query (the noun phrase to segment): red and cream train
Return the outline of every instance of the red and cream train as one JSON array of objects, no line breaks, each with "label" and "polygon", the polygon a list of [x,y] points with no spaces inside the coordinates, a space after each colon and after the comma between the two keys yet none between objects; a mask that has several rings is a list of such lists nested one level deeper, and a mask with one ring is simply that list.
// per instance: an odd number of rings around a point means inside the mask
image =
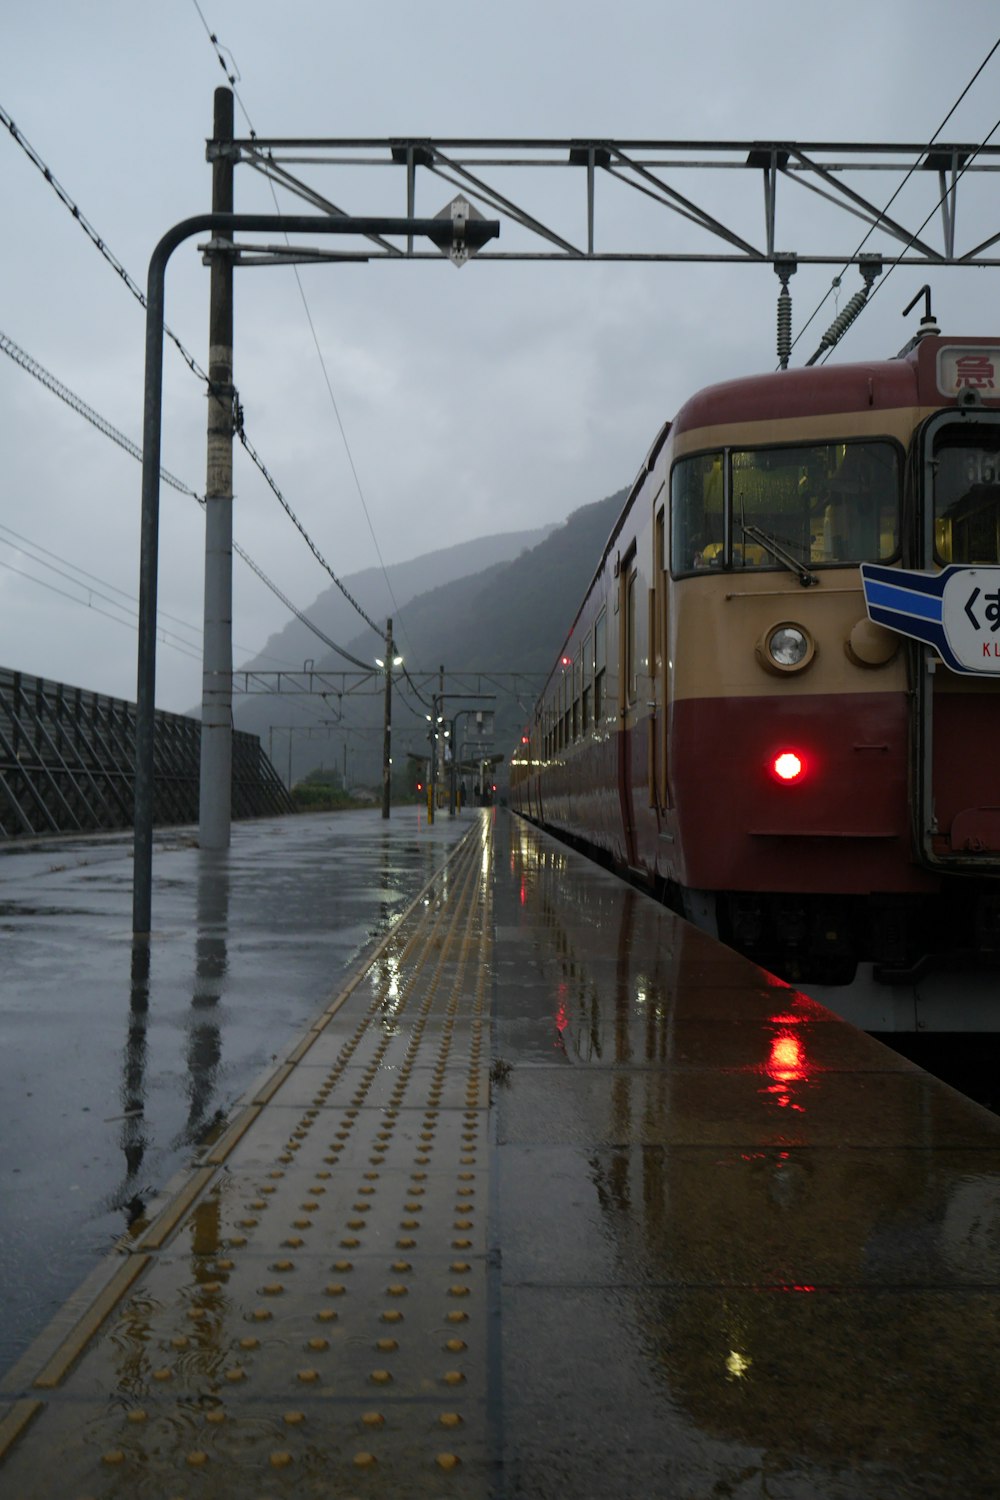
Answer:
[{"label": "red and cream train", "polygon": [[[511,767],[511,801],[517,810],[645,882],[695,921],[786,977],[844,984],[865,959],[881,978],[905,980],[930,965],[1000,952],[1000,569],[1000,397],[1000,340],[942,337],[932,331],[891,360],[788,371],[716,385],[695,395],[659,433],[634,483]],[[881,564],[920,584],[951,567],[983,586],[969,618],[984,635],[984,666],[953,672],[931,645],[872,621],[866,609],[861,563]]]}]

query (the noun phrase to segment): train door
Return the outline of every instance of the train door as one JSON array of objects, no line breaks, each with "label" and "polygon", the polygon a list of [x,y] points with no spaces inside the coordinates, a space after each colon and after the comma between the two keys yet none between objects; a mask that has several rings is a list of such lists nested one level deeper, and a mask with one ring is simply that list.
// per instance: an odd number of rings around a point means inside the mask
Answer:
[{"label": "train door", "polygon": [[649,663],[650,711],[648,737],[648,765],[649,805],[658,809],[668,806],[667,689],[667,629],[665,551],[665,514],[662,505],[654,514],[652,572],[653,586],[649,591]]},{"label": "train door", "polygon": [[636,731],[638,696],[637,630],[638,582],[635,544],[621,563],[618,580],[619,650],[619,691],[618,784],[626,862],[631,867],[636,867],[635,819],[633,803],[633,742]]},{"label": "train door", "polygon": [[[926,864],[996,874],[1000,869],[1000,793],[996,773],[996,748],[1000,741],[1000,682],[995,675],[962,675],[949,670],[932,649],[913,647],[918,669],[915,698],[914,771],[917,846]],[[976,408],[960,414],[947,410],[930,419],[923,429],[921,459],[923,503],[917,565],[926,569],[950,565],[1000,565],[1000,413]],[[983,588],[972,594],[975,579],[970,576],[967,614],[982,636],[985,650],[1000,650],[1000,599],[990,591],[996,573],[983,573]]]}]

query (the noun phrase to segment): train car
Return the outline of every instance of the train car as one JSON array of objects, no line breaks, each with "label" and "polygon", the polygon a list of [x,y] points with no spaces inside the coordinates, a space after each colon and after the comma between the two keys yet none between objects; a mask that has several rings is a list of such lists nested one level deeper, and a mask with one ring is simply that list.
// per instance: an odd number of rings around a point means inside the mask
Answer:
[{"label": "train car", "polygon": [[[991,963],[1000,946],[1000,339],[941,336],[934,327],[890,360],[784,371],[715,385],[693,396],[655,437],[510,768],[512,806],[658,891],[676,908],[765,966],[793,980],[846,985],[862,960],[885,982],[909,981],[932,966]],[[965,631],[959,656],[948,645]]]}]

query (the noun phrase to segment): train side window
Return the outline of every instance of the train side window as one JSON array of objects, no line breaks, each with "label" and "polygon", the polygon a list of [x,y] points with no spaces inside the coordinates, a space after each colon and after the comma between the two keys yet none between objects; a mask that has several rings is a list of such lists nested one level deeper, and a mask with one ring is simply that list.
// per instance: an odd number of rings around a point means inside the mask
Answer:
[{"label": "train side window", "polygon": [[664,512],[662,508],[656,512],[654,520],[654,539],[652,609],[650,633],[650,672],[652,676],[659,671],[662,659],[663,647],[662,609],[663,605],[663,573],[665,540],[664,531],[665,525]]},{"label": "train side window", "polygon": [[596,728],[601,724],[604,713],[604,687],[606,671],[606,610],[602,610],[595,625],[594,638],[594,722]]},{"label": "train side window", "polygon": [[637,572],[633,566],[628,575],[625,590],[625,627],[624,654],[625,660],[624,681],[627,704],[635,703],[637,696],[637,671],[636,648]]},{"label": "train side window", "polygon": [[583,655],[581,646],[577,653],[573,669],[573,698],[572,721],[573,736],[574,742],[579,738],[582,730],[581,707],[583,667]]},{"label": "train side window", "polygon": [[593,665],[593,636],[588,634],[583,647],[582,670],[581,727],[582,734],[586,735],[590,730]]},{"label": "train side window", "polygon": [[995,427],[963,425],[943,429],[935,436],[933,453],[935,548],[938,562],[965,564],[975,563],[994,564],[1000,562],[1000,431]]},{"label": "train side window", "polygon": [[708,567],[721,567],[724,561],[725,525],[723,455],[717,452],[680,460],[674,467],[671,478],[671,553],[673,572],[684,573]]}]

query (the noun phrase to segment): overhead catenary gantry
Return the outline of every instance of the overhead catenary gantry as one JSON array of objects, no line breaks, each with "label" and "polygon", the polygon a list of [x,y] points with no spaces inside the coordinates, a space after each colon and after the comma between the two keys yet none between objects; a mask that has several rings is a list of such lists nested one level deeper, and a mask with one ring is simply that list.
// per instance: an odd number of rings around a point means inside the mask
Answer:
[{"label": "overhead catenary gantry", "polygon": [[[462,192],[476,209],[501,221],[502,248],[481,249],[480,259],[774,263],[779,222],[782,244],[804,244],[811,235],[805,208],[815,209],[816,196],[829,204],[844,227],[844,243],[796,253],[801,264],[832,265],[859,262],[858,222],[887,237],[882,253],[910,266],[997,266],[1000,224],[990,173],[1000,172],[1000,145],[971,143],[843,142],[475,138],[385,137],[381,138],[237,138],[229,145],[209,145],[209,156],[221,149],[320,211],[340,216],[358,172],[390,177],[398,212],[414,218],[421,197],[440,206],[440,181]],[[434,259],[439,253],[411,237],[372,237],[369,257]],[[275,245],[239,252],[245,261],[327,258],[332,252]],[[726,173],[736,187],[756,180],[757,192],[727,194],[724,212],[704,206],[714,176]],[[995,228],[970,232],[968,243],[957,242],[959,188],[963,197],[962,223],[972,225],[986,213]],[[883,207],[907,173],[915,184],[906,211]],[[662,230],[629,209],[650,202],[663,210]],[[553,208],[543,217],[528,206],[537,182]],[[677,243],[678,221],[694,226],[704,244]],[[573,186],[564,202],[567,173]],[[609,193],[612,184],[632,191]]]},{"label": "overhead catenary gantry", "polygon": [[450,203],[429,219],[386,216],[247,214],[233,213],[232,157],[225,144],[232,142],[233,95],[220,88],[215,93],[215,140],[221,143],[213,168],[213,211],[178,222],[161,237],[150,258],[147,278],[135,752],[133,938],[148,942],[151,931],[152,854],[155,764],[154,747],[162,378],[166,269],[173,251],[196,234],[207,232],[214,237],[204,247],[212,271],[206,502],[205,594],[199,838],[202,849],[227,849],[230,835],[232,650],[231,568],[232,544],[232,445],[238,401],[232,379],[232,272],[241,255],[235,233],[277,232],[325,236],[426,237],[457,265],[500,229],[498,223],[469,215],[465,199]]},{"label": "overhead catenary gantry", "polygon": [[[161,238],[150,262],[148,279],[136,740],[134,934],[149,935],[151,908],[157,554],[164,280],[168,257],[182,241],[202,230],[213,236],[202,248],[212,269],[206,546],[205,652],[203,682],[200,839],[205,848],[225,848],[229,841],[229,774],[232,680],[231,629],[231,444],[239,410],[232,369],[232,274],[235,266],[352,260],[449,258],[459,266],[478,253],[483,260],[729,262],[771,265],[780,277],[779,361],[787,365],[788,279],[798,263],[866,265],[865,294],[882,267],[883,247],[860,253],[874,230],[893,240],[894,261],[915,266],[993,266],[1000,229],[979,235],[967,249],[956,249],[957,193],[1000,167],[1000,146],[965,144],[738,142],[577,139],[348,138],[322,139],[234,137],[232,93],[218,89],[213,137],[206,152],[213,165],[213,211],[178,223]],[[819,249],[775,252],[780,191],[786,184],[805,189],[840,211],[841,220],[868,225],[862,244],[832,249],[827,231]],[[400,177],[404,211],[356,216],[302,175],[334,170],[338,200],[347,170],[360,167]],[[233,170],[245,163],[309,205],[310,215],[234,214]],[[764,226],[749,205],[755,194],[726,192],[715,212],[680,188],[671,179],[690,172],[752,174],[763,186]],[[888,211],[906,181],[931,184],[929,209],[913,228]],[[890,173],[894,189],[883,209],[852,180],[871,173]],[[289,233],[353,238],[336,249],[288,243]],[[530,173],[544,173],[544,213],[526,206]],[[236,232],[285,234],[286,244],[252,245],[235,239]],[[417,213],[424,176],[436,190],[433,217]],[[785,214],[783,193],[781,227],[785,244],[800,242],[796,226]],[[624,205],[653,204],[655,219],[630,218]],[[459,191],[442,209],[437,179]],[[505,228],[512,232],[499,252],[484,247]],[[586,184],[583,193],[565,191],[567,171]],[[618,196],[605,212],[605,185],[613,185]],[[496,176],[516,179],[517,200]],[[995,223],[995,205],[984,191],[990,225]],[[816,228],[802,221],[804,245]],[[558,173],[558,190],[547,188]]]}]

